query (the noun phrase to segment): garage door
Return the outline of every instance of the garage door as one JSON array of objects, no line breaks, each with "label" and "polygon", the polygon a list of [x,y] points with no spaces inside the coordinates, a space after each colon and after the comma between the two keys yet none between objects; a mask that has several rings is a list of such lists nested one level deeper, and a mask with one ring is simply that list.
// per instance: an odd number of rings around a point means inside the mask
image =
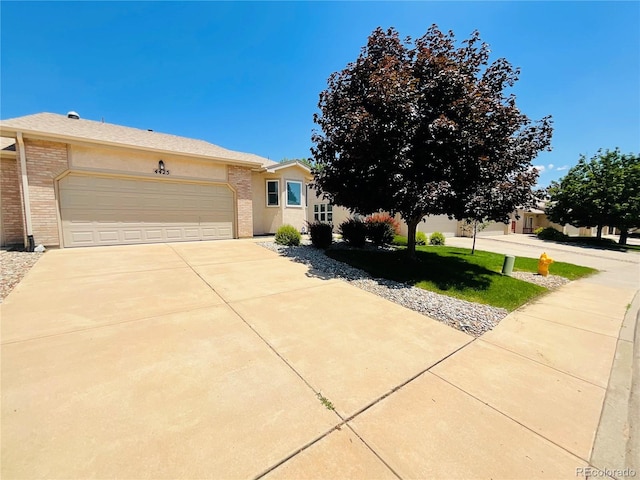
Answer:
[{"label": "garage door", "polygon": [[233,238],[234,204],[232,191],[225,185],[196,184],[140,179],[121,178],[71,174],[59,181],[60,209],[64,243],[65,247],[208,240]]}]

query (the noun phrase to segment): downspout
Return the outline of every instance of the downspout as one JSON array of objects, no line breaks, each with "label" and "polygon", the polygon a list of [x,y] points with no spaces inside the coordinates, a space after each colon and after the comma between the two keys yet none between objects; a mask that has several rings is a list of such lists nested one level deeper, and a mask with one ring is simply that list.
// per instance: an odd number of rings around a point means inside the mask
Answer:
[{"label": "downspout", "polygon": [[23,137],[21,132],[17,132],[17,141],[19,145],[19,153],[21,169],[21,174],[25,219],[27,234],[27,243],[25,246],[27,251],[31,252],[35,249],[31,216],[30,199],[28,179],[26,165],[26,155]]}]

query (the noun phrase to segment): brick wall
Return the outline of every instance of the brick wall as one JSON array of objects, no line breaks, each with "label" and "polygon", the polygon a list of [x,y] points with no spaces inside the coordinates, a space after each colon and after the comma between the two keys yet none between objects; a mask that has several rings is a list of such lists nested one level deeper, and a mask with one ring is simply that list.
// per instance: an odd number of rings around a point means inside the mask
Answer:
[{"label": "brick wall", "polygon": [[57,208],[55,194],[54,179],[68,168],[68,160],[67,145],[62,143],[32,140],[25,139],[25,148],[31,212],[31,218],[35,243],[47,246],[59,246],[57,215]]},{"label": "brick wall", "polygon": [[248,168],[233,166],[228,166],[228,180],[231,186],[236,190],[237,206],[238,236],[241,238],[253,237],[253,204],[252,193],[251,170]]},{"label": "brick wall", "polygon": [[2,210],[0,219],[2,223],[1,227],[2,233],[1,241],[3,246],[7,245],[24,244],[24,221],[19,173],[16,159],[0,159],[0,201]]}]

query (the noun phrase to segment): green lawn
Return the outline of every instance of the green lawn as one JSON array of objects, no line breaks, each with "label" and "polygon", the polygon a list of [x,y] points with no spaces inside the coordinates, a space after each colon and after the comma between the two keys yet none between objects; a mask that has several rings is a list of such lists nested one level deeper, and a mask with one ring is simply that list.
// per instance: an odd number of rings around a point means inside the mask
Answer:
[{"label": "green lawn", "polygon": [[[389,279],[413,285],[417,287],[469,301],[486,304],[511,310],[516,308],[547,291],[545,288],[500,274],[505,255],[477,250],[472,256],[469,249],[441,246],[418,246],[416,250],[418,261],[410,261],[403,250],[390,251],[356,250],[329,250],[325,253],[330,257],[366,271],[376,277]],[[560,262],[551,264],[550,273],[572,279],[588,275],[597,270]],[[513,270],[522,271],[537,272],[537,259],[517,257]]]}]

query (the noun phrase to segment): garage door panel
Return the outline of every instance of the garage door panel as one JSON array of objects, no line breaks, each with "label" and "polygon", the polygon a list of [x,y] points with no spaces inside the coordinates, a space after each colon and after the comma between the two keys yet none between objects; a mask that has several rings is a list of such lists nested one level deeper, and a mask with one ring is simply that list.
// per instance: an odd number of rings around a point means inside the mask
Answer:
[{"label": "garage door panel", "polygon": [[219,225],[215,225],[204,227],[203,226],[201,230],[203,239],[213,239],[224,238],[232,235],[232,229],[230,225],[220,224]]},{"label": "garage door panel", "polygon": [[78,245],[91,245],[95,242],[94,237],[93,231],[84,230],[86,231],[75,231],[70,233],[70,240],[73,244]]},{"label": "garage door panel", "polygon": [[233,194],[229,188],[221,185],[193,184],[162,181],[127,179],[72,174],[61,179],[59,183],[61,216],[65,246],[105,245],[203,240],[233,238],[234,207]]}]

